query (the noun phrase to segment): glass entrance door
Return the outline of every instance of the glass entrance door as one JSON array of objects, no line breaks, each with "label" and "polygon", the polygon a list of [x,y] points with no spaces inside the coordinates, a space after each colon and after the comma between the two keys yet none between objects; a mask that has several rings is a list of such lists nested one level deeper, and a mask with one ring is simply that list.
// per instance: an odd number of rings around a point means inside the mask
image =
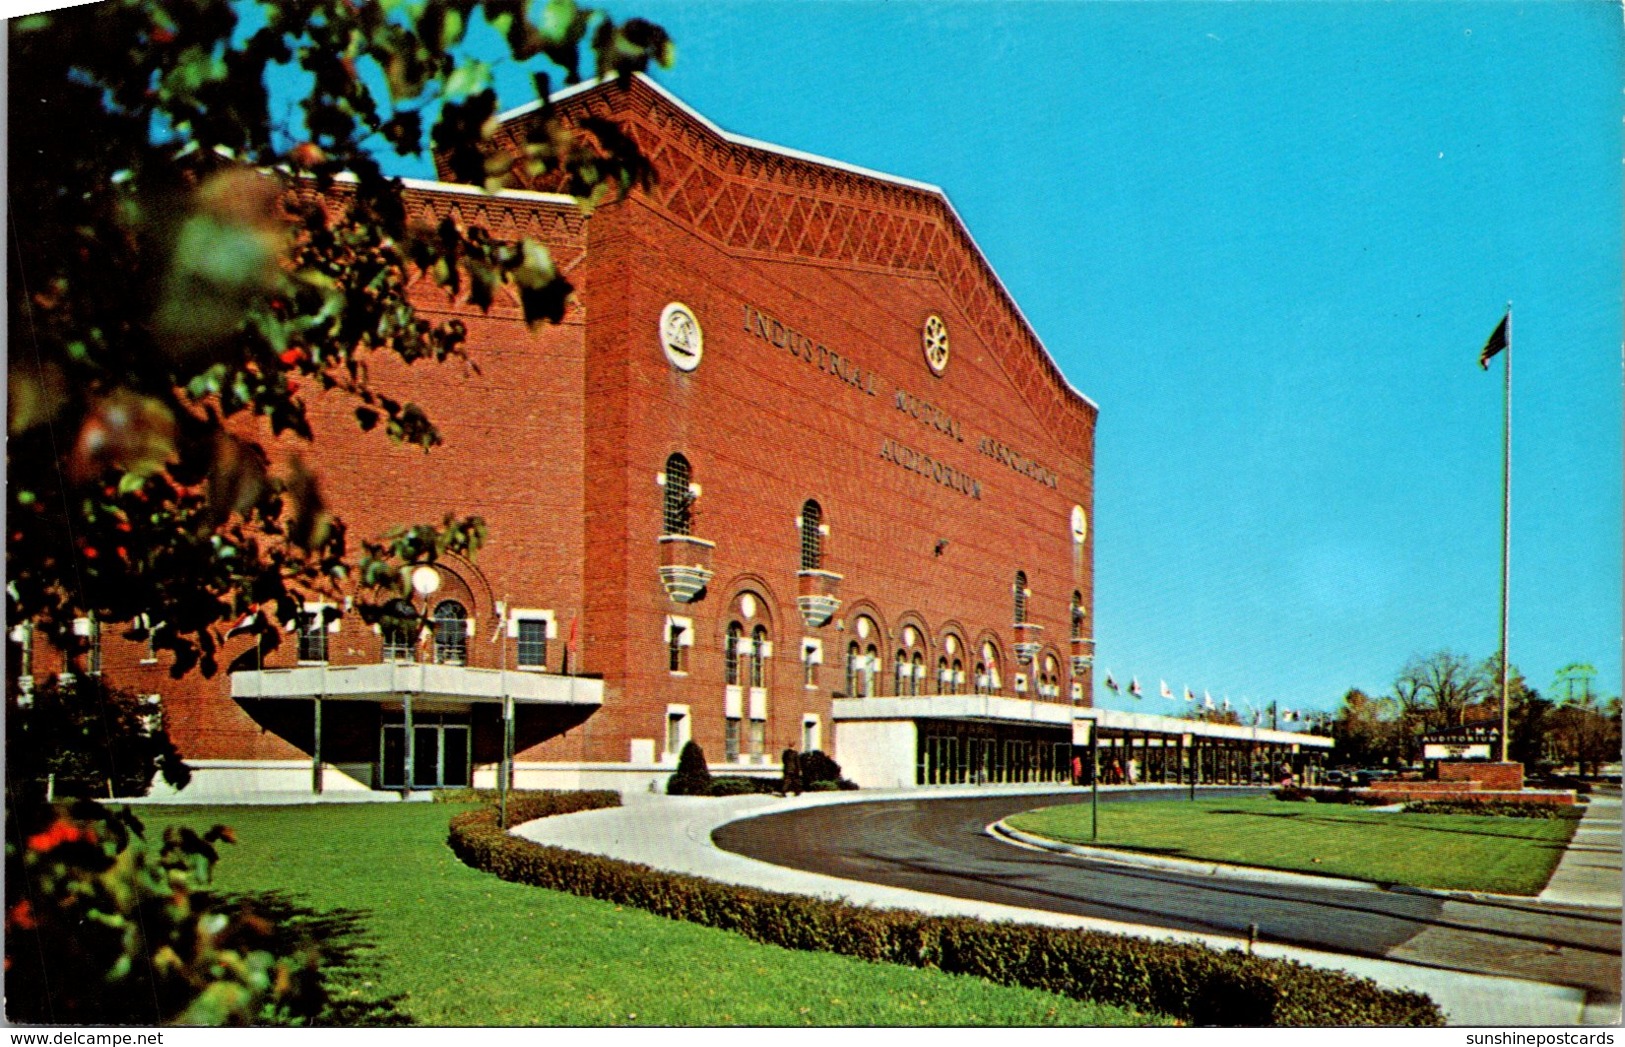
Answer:
[{"label": "glass entrance door", "polygon": [[[466,722],[458,722],[461,718],[449,716],[427,716],[422,718],[414,717],[414,740],[412,788],[423,789],[469,786],[470,782],[470,728]],[[381,740],[381,786],[387,789],[405,788],[406,743],[405,723],[384,723]]]}]

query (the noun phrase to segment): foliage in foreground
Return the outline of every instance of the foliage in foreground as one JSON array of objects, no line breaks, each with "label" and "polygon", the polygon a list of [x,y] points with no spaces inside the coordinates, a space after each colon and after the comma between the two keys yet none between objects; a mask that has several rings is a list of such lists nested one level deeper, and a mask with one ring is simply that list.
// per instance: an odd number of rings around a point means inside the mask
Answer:
[{"label": "foliage in foreground", "polygon": [[48,792],[62,796],[145,796],[157,775],[178,789],[188,783],[191,773],[168,735],[160,705],[126,689],[112,686],[102,674],[65,677],[53,675],[42,679],[26,697],[18,693],[8,713],[6,778],[12,804],[44,802]]},{"label": "foliage in foreground", "polygon": [[[838,953],[866,960],[934,969],[1167,1015],[1200,1025],[1441,1025],[1444,1019],[1436,1004],[1422,994],[1383,989],[1369,980],[1298,964],[1198,946],[1120,937],[1096,932],[926,916],[732,886],[636,864],[536,844],[501,832],[494,809],[460,813],[450,821],[450,845],[462,861],[504,879],[636,907],[663,916],[736,932],[753,940],[792,949]],[[536,817],[537,806],[519,817]]]},{"label": "foliage in foreground", "polygon": [[143,825],[128,808],[116,812],[88,800],[14,813],[7,818],[6,873],[6,1018],[12,1022],[60,1025],[214,1025],[294,1022],[315,1017],[324,1003],[313,950],[287,949],[270,920],[246,907],[229,911],[205,890],[218,857],[215,843],[233,840],[230,831],[218,825],[202,835],[184,827],[165,830],[161,847],[147,840]]},{"label": "foliage in foreground", "polygon": [[[572,288],[540,241],[509,243],[449,219],[428,227],[410,219],[401,181],[386,174],[380,156],[420,157],[432,149],[459,181],[481,185],[544,184],[575,196],[583,208],[650,183],[653,169],[611,119],[565,120],[547,101],[553,75],[575,84],[585,68],[612,80],[673,61],[672,43],[659,26],[556,0],[110,0],[29,15],[8,22],[10,190],[28,206],[11,210],[14,264],[9,267],[7,625],[35,621],[54,645],[76,657],[87,647],[73,620],[88,616],[174,654],[173,673],[216,671],[223,623],[264,608],[291,622],[304,595],[353,595],[371,612],[407,590],[401,567],[479,548],[485,529],[478,517],[403,525],[352,552],[313,475],[266,437],[315,440],[306,397],[315,392],[351,407],[357,427],[427,451],[442,439],[426,411],[372,377],[383,366],[468,358],[464,321],[419,311],[409,288],[417,275],[487,311],[502,287],[516,294],[527,323],[560,322]],[[490,65],[468,55],[467,35],[483,22],[500,36],[515,67],[531,71],[541,97],[531,139],[510,154],[493,148],[497,105]],[[278,631],[259,617],[252,626],[263,646],[275,646]]]}]

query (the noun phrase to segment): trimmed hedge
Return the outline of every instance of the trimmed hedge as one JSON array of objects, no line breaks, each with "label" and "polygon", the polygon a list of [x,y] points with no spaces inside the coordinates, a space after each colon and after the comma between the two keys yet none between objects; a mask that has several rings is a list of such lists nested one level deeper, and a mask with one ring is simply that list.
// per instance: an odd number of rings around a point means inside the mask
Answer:
[{"label": "trimmed hedge", "polygon": [[[507,880],[640,908],[658,915],[731,931],[763,943],[976,976],[1000,984],[1025,986],[1075,998],[1127,1006],[1201,1025],[1246,1026],[1439,1026],[1444,1018],[1434,1001],[1417,992],[1385,990],[1370,980],[1288,961],[1250,956],[1238,950],[1223,952],[1198,945],[1145,940],[1089,931],[930,916],[734,886],[618,860],[537,844],[500,831],[494,810],[458,813],[450,822],[449,845],[463,862]],[[573,806],[567,794],[547,800],[549,805],[576,810],[619,803],[596,800]]]},{"label": "trimmed hedge", "polygon": [[1580,809],[1570,805],[1538,804],[1486,800],[1421,801],[1406,803],[1403,813],[1475,815],[1541,819],[1580,818]]}]

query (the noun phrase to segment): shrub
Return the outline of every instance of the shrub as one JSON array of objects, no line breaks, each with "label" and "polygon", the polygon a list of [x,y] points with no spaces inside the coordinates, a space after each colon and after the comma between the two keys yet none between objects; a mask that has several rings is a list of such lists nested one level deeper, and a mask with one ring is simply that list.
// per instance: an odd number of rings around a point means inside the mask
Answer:
[{"label": "shrub", "polygon": [[60,1025],[209,1025],[304,1022],[318,1016],[324,1002],[314,949],[279,946],[278,928],[266,917],[242,905],[224,906],[205,890],[218,855],[214,844],[233,839],[229,830],[218,825],[201,835],[188,828],[168,828],[160,848],[147,840],[143,824],[127,807],[118,813],[89,800],[8,813],[6,857],[6,1017],[12,1022]]},{"label": "shrub", "polygon": [[759,779],[746,776],[718,776],[711,779],[709,791],[710,796],[724,796],[745,795],[773,791],[776,783],[771,779]]},{"label": "shrub", "polygon": [[813,783],[825,781],[838,782],[842,776],[841,767],[835,760],[820,750],[813,750],[802,755],[799,762],[802,779],[811,788]]},{"label": "shrub", "polygon": [[627,862],[537,844],[501,832],[493,810],[461,812],[451,820],[449,845],[462,861],[503,879],[573,893],[742,934],[757,941],[793,949],[830,952],[866,960],[932,968],[1167,1015],[1200,1025],[1441,1025],[1444,1018],[1434,1002],[1420,993],[1383,989],[1370,980],[1288,961],[1214,950],[1204,946],[1124,937],[1091,931],[929,916],[734,886]]},{"label": "shrub", "polygon": [[807,792],[820,792],[837,791],[840,785],[835,781],[826,779],[822,779],[809,783],[806,788]]},{"label": "shrub", "polygon": [[1315,799],[1308,790],[1294,786],[1278,787],[1273,792],[1274,797],[1278,800],[1289,802],[1303,802]]},{"label": "shrub", "polygon": [[785,749],[781,757],[782,769],[782,786],[781,791],[787,796],[800,794],[804,789],[805,780],[802,773],[800,754],[794,749]]},{"label": "shrub", "polygon": [[1580,817],[1578,810],[1574,806],[1542,803],[1524,803],[1487,800],[1452,800],[1448,801],[1419,801],[1405,804],[1404,813],[1481,815],[1518,818],[1547,819]]},{"label": "shrub", "polygon": [[710,795],[711,777],[703,750],[696,742],[689,740],[680,752],[677,770],[667,783],[667,794],[672,795]]}]

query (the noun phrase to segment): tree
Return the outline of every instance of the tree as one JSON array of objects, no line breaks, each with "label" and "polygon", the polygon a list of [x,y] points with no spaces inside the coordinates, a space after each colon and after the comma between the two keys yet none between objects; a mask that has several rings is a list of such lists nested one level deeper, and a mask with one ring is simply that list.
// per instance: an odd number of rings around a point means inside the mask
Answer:
[{"label": "tree", "polygon": [[1403,757],[1399,731],[1398,702],[1391,698],[1375,698],[1356,688],[1351,688],[1345,695],[1330,728],[1339,762],[1365,766],[1377,765],[1389,759]]},{"label": "tree", "polygon": [[1573,764],[1582,776],[1599,774],[1601,764],[1620,759],[1620,698],[1606,699],[1595,691],[1596,668],[1586,663],[1572,663],[1559,669],[1555,675],[1553,693],[1559,702],[1550,717],[1549,746],[1555,760],[1561,765]]},{"label": "tree", "polygon": [[1428,657],[1413,656],[1402,669],[1394,685],[1395,696],[1407,712],[1420,713],[1427,728],[1458,726],[1464,723],[1466,709],[1485,695],[1484,679],[1466,656],[1447,651],[1440,651]]},{"label": "tree", "polygon": [[98,675],[46,679],[32,693],[27,715],[15,716],[10,723],[7,777],[13,803],[44,800],[48,793],[65,796],[139,796],[147,793],[155,776],[161,773],[169,784],[183,788],[191,775],[166,732],[161,707],[132,692],[111,686]]},{"label": "tree", "polygon": [[[406,590],[402,566],[479,548],[483,522],[451,515],[363,540],[358,557],[308,469],[275,458],[269,439],[310,440],[304,390],[352,400],[358,427],[428,450],[440,440],[431,418],[369,381],[375,358],[442,361],[465,356],[463,323],[420,317],[405,291],[414,266],[447,290],[488,308],[497,285],[514,286],[530,323],[560,320],[571,288],[539,242],[498,243],[477,227],[410,225],[399,181],[386,176],[378,154],[419,155],[431,145],[459,179],[496,189],[517,175],[544,180],[588,205],[650,181],[650,167],[615,123],[589,118],[569,126],[546,104],[551,71],[576,82],[587,50],[599,76],[622,77],[673,57],[665,31],[637,18],[618,23],[571,0],[180,0],[109,0],[9,22],[11,238],[8,451],[8,622],[35,621],[73,659],[84,649],[72,620],[87,616],[174,653],[174,674],[216,671],[220,624],[265,606],[289,621],[301,596],[353,590],[367,614]],[[460,50],[470,22],[479,16],[499,32],[513,61],[535,69],[542,129],[512,158],[489,149],[496,99],[487,65]],[[271,80],[303,83],[296,105],[272,107]]]}]

